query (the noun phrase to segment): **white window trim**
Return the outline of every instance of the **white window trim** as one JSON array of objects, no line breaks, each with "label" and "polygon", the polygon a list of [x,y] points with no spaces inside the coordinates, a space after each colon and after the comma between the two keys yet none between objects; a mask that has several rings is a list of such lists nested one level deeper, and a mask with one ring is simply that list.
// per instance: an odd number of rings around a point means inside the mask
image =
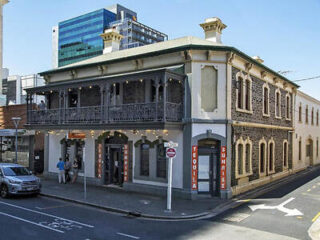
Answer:
[{"label": "white window trim", "polygon": [[[268,151],[267,166],[268,164],[267,169],[268,175],[271,174],[275,173],[275,143],[272,137],[268,142]],[[270,161],[269,162],[270,158],[270,146],[271,142],[273,145],[273,149],[272,154],[273,152],[272,161],[272,170],[270,170],[270,165],[269,167]]]},{"label": "white window trim", "polygon": [[[242,108],[239,108],[238,105],[238,96],[239,90],[240,89],[236,88],[236,111],[251,114],[253,114],[252,107],[252,80],[249,74],[245,75],[241,72],[243,71],[239,71],[236,75],[236,82],[238,87],[238,82],[240,77],[242,80],[242,85],[240,86],[242,89],[241,103]],[[250,84],[249,110],[245,109],[245,101],[246,93],[245,95],[246,90],[245,85],[246,87],[246,81],[249,80]]]},{"label": "white window trim", "polygon": [[[279,88],[275,90],[275,118],[280,119],[281,119],[281,92]],[[279,93],[279,109],[277,106],[277,97],[276,99],[277,93]],[[280,111],[277,111],[278,110]]]},{"label": "white window trim", "polygon": [[[282,154],[283,158],[283,168],[284,170],[288,169],[288,164],[289,166],[288,159],[289,159],[288,155],[289,151],[288,152],[289,146],[288,142],[289,141],[285,140],[283,142],[283,156]],[[286,155],[286,160],[287,166],[285,166],[284,162],[285,164],[284,153],[284,147],[285,143],[287,144]]]},{"label": "white window trim", "polygon": [[[264,83],[262,87],[262,105],[263,103],[262,109],[262,113],[264,117],[270,117],[270,103],[269,105],[270,97],[270,89],[267,83]],[[267,88],[268,90],[267,102],[268,108],[268,113],[266,114],[265,115],[264,102],[265,97],[264,94],[264,88]]]},{"label": "white window trim", "polygon": [[[252,171],[252,142],[249,138],[249,137],[244,141],[242,137],[241,137],[237,140],[235,150],[236,148],[235,155],[235,175],[236,179],[237,179],[249,176],[253,174]],[[239,154],[238,147],[241,143],[243,147],[242,156],[243,161],[242,162],[242,174],[239,174],[239,170],[238,161]],[[250,168],[249,172],[246,172],[246,145],[248,144],[250,145],[249,168],[250,166]]]},{"label": "white window trim", "polygon": [[[267,150],[268,146],[265,139],[264,140],[264,136],[259,142],[259,164],[258,162],[259,166],[259,177],[266,176],[266,172],[267,162],[266,163],[267,157]],[[261,153],[260,155],[261,151],[261,145],[263,142],[265,146],[264,157],[264,169],[265,170],[261,171]]]}]

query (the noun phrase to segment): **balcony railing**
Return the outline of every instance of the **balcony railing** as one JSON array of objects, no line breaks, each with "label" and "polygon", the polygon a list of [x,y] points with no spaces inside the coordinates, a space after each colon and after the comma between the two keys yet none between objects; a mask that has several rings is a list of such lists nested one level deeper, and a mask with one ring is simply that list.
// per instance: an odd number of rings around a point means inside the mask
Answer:
[{"label": "balcony railing", "polygon": [[99,106],[95,106],[75,108],[52,109],[44,110],[30,110],[28,113],[28,125],[54,125],[59,124],[63,125],[82,124],[101,124],[135,122],[153,122],[151,121],[160,122],[178,122],[182,120],[183,112],[183,105],[180,103],[165,103],[165,109],[163,103],[145,103],[127,104],[112,106],[107,106],[103,107]]}]

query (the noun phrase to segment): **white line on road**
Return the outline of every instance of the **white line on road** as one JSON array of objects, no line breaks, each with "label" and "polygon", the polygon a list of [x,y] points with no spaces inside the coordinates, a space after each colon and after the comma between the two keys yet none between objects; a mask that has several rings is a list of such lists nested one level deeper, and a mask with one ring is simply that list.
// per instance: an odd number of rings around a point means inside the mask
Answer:
[{"label": "white line on road", "polygon": [[53,215],[38,211],[30,209],[15,205],[0,201],[0,204],[2,204],[17,208],[28,211],[36,213],[47,216],[71,222],[87,227],[92,228],[94,228],[94,226],[86,224],[72,220],[71,220],[64,218]]},{"label": "white line on road", "polygon": [[122,233],[118,232],[116,233],[119,235],[124,236],[130,238],[136,239],[140,239],[140,237],[135,236]]},{"label": "white line on road", "polygon": [[51,228],[47,226],[42,225],[38,223],[27,220],[19,217],[8,214],[1,212],[0,211],[0,215],[2,215],[16,219],[22,221],[35,225],[37,225],[37,226],[52,230],[53,231],[59,232],[60,233],[64,233],[64,231],[56,230],[58,229]]}]

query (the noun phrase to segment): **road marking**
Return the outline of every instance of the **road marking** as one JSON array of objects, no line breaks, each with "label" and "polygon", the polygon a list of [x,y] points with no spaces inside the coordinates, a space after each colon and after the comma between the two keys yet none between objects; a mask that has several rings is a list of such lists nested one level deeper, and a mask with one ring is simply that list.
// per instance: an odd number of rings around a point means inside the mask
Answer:
[{"label": "road marking", "polygon": [[0,211],[0,215],[2,215],[16,219],[22,221],[35,225],[41,227],[52,230],[53,231],[59,232],[60,233],[64,233],[64,232],[50,227],[42,225],[38,223],[34,222],[18,217],[8,214],[1,212]]},{"label": "road marking", "polygon": [[26,208],[16,205],[11,204],[1,201],[0,200],[0,204],[8,205],[9,206],[24,210],[36,213],[47,216],[55,218],[62,220],[63,220],[79,224],[80,225],[91,228],[94,228],[94,226],[86,224],[72,220],[71,220],[64,218],[49,214]]},{"label": "road marking", "polygon": [[320,211],[312,220],[312,222],[315,222],[320,215]]},{"label": "road marking", "polygon": [[250,216],[249,214],[241,213],[237,213],[230,215],[222,219],[224,220],[232,222],[240,222],[245,219],[249,217]]},{"label": "road marking", "polygon": [[287,214],[284,216],[296,216],[303,215],[303,213],[299,211],[299,210],[295,208],[296,209],[289,209],[284,207],[284,205],[288,204],[290,202],[296,198],[294,198],[293,197],[276,206],[268,206],[264,204],[252,205],[248,206],[252,211],[259,210],[257,209],[271,210],[276,209],[285,213]]},{"label": "road marking", "polygon": [[43,210],[57,208],[69,206],[71,206],[71,204],[67,204],[63,205],[59,205],[46,207],[34,207],[39,210]]},{"label": "road marking", "polygon": [[140,239],[140,237],[135,236],[122,233],[118,232],[116,233],[119,235],[124,236],[130,238],[136,239]]}]

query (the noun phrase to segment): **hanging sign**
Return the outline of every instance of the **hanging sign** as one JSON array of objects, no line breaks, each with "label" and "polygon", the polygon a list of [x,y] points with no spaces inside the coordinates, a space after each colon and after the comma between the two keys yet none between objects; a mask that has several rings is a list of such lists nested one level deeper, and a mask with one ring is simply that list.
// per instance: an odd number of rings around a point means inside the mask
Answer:
[{"label": "hanging sign", "polygon": [[124,182],[128,182],[129,165],[129,160],[128,162],[129,154],[129,148],[128,144],[125,144],[124,147],[124,155],[123,153],[124,159]]},{"label": "hanging sign", "polygon": [[225,190],[226,188],[226,157],[227,153],[226,150],[226,146],[221,146],[221,152],[220,156],[221,160],[220,173],[220,189]]},{"label": "hanging sign", "polygon": [[197,190],[198,187],[197,187],[198,167],[198,146],[194,145],[196,146],[192,146],[192,177],[191,181],[192,187],[191,189],[193,190]]},{"label": "hanging sign", "polygon": [[98,178],[101,178],[102,174],[102,145],[100,142],[98,145],[98,161],[97,170],[97,174]]}]

